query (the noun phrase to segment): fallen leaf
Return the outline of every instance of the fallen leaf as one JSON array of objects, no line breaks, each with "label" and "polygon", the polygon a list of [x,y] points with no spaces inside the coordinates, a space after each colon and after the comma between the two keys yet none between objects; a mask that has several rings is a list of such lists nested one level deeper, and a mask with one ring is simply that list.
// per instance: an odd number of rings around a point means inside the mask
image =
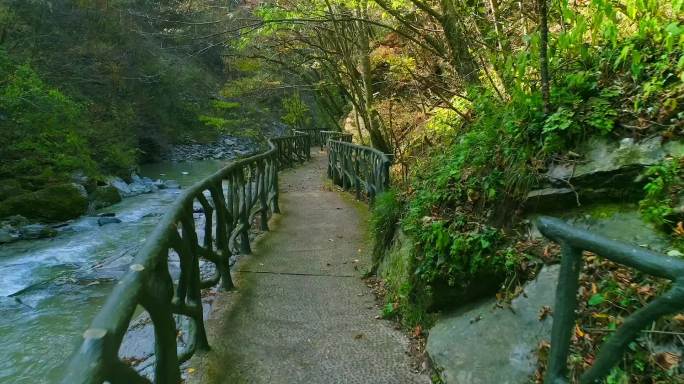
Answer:
[{"label": "fallen leaf", "polygon": [[680,356],[676,354],[669,352],[662,352],[664,353],[659,353],[655,355],[655,362],[661,367],[666,370],[670,370],[673,366],[678,366],[680,361]]},{"label": "fallen leaf", "polygon": [[577,338],[582,338],[586,335],[585,334],[580,328],[579,325],[576,324],[575,329],[575,334]]},{"label": "fallen leaf", "polygon": [[655,289],[651,286],[647,284],[648,285],[640,286],[637,290],[637,292],[642,295],[648,297],[646,298],[653,296],[655,293]]},{"label": "fallen leaf", "polygon": [[188,374],[192,374],[197,370],[194,368],[188,368],[187,371]]},{"label": "fallen leaf", "polygon": [[538,319],[539,317],[539,321],[542,321],[546,319],[552,312],[551,308],[548,306],[544,306],[540,309]]},{"label": "fallen leaf", "polygon": [[684,236],[684,222],[680,221],[677,224],[677,225],[674,230],[675,234],[679,236]]},{"label": "fallen leaf", "polygon": [[418,325],[414,328],[413,332],[413,336],[416,337],[420,337],[422,334],[422,327],[419,325]]}]

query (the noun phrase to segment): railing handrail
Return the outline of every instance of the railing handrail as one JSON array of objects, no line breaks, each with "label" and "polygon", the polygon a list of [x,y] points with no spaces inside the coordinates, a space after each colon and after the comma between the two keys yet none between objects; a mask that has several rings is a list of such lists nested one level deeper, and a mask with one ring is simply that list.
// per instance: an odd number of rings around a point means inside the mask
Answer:
[{"label": "railing handrail", "polygon": [[630,343],[643,328],[660,317],[680,311],[684,306],[684,261],[644,249],[638,246],[617,241],[569,225],[559,219],[542,216],[536,220],[537,227],[543,235],[561,245],[561,265],[553,314],[554,318],[551,336],[551,347],[545,383],[552,384],[566,383],[567,361],[572,333],[575,325],[577,302],[577,296],[583,251],[589,251],[620,264],[634,268],[648,274],[669,279],[674,283],[670,290],[627,317],[600,349],[592,366],[580,378],[580,383],[585,384],[593,383],[607,376],[620,359]]},{"label": "railing handrail", "polygon": [[327,143],[328,147],[328,176],[335,183],[342,186],[345,190],[354,187],[357,199],[361,199],[364,188],[370,203],[373,203],[376,195],[389,189],[390,181],[389,171],[392,161],[390,156],[376,149],[343,141],[329,139]]},{"label": "railing handrail", "polygon": [[[256,214],[261,213],[261,228],[268,231],[267,220],[270,212],[278,213],[278,168],[299,160],[307,160],[310,150],[310,136],[294,136],[269,139],[269,149],[263,153],[235,161],[183,191],[162,218],[138,253],[130,267],[110,294],[105,303],[83,335],[84,339],[79,349],[74,355],[62,383],[100,383],[104,381],[132,383],[150,382],[119,359],[118,352],[138,306],[143,306],[150,316],[155,330],[155,383],[171,383],[180,381],[180,363],[190,358],[195,351],[208,349],[202,314],[201,289],[214,286],[221,282],[224,289],[231,289],[233,285],[230,275],[229,259],[239,241],[241,254],[250,252],[248,231]],[[177,356],[176,334],[177,328],[173,315],[185,315],[191,319],[188,348]],[[193,212],[195,201],[204,209],[204,247],[200,244]],[[181,272],[176,285],[168,268],[169,251],[177,252]],[[207,260],[216,266],[215,276],[203,282],[199,270],[199,258]],[[224,181],[229,188],[224,191]]]},{"label": "railing handrail", "polygon": [[321,130],[319,132],[321,149],[322,149],[329,145],[328,142],[334,140],[346,142],[351,143],[353,139],[353,135],[352,134],[340,131]]}]

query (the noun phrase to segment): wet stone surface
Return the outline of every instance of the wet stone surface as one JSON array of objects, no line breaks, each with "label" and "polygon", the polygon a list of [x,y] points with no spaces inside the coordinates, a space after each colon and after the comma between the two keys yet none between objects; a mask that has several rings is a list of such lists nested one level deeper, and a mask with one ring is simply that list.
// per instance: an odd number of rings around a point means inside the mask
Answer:
[{"label": "wet stone surface", "polygon": [[535,352],[540,341],[549,339],[552,322],[551,315],[540,319],[540,314],[545,306],[553,308],[559,265],[542,268],[536,280],[528,283],[522,294],[512,301],[511,308],[498,308],[494,299],[477,304],[470,305],[455,312],[442,317],[430,332],[427,345],[427,350],[435,365],[441,369],[444,382],[450,384],[517,384],[528,383],[536,368],[536,359]]}]

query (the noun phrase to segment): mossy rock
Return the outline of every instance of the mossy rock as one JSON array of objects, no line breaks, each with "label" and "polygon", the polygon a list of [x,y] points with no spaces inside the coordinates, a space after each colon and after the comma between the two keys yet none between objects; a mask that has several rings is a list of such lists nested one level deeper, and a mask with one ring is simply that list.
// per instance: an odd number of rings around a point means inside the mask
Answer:
[{"label": "mossy rock", "polygon": [[0,202],[0,217],[4,217],[14,215],[21,215],[29,219],[50,222],[57,222],[72,219],[80,216],[87,212],[88,204],[88,199],[85,190],[82,186],[75,184],[61,184],[44,188],[35,192],[26,193],[18,196],[14,196]]},{"label": "mossy rock", "polygon": [[110,185],[104,186],[98,186],[93,192],[90,196],[91,205],[93,209],[98,209],[110,206],[114,204],[118,203],[122,201],[122,197],[118,190],[114,187]]},{"label": "mossy rock", "polygon": [[28,192],[22,188],[21,184],[18,180],[14,179],[4,179],[0,181],[0,202],[11,197],[20,195],[24,194]]}]

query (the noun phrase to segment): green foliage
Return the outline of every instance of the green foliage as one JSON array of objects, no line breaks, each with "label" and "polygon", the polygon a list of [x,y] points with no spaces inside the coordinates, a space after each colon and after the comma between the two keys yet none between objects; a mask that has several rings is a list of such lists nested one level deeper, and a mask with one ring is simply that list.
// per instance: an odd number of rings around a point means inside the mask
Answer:
[{"label": "green foliage", "polygon": [[[215,89],[215,68],[211,67],[212,54],[190,59],[182,49],[168,50],[167,44],[189,47],[168,34],[157,42],[158,30],[166,27],[153,24],[139,15],[153,16],[155,12],[166,12],[165,18],[182,20],[178,5],[159,6],[158,2],[138,2],[130,0],[110,1],[102,8],[102,2],[84,1],[76,5],[65,2],[53,2],[46,6],[45,2],[9,0],[0,5],[0,48],[1,76],[9,82],[8,86],[3,82],[1,134],[8,138],[9,148],[3,148],[3,161],[9,165],[1,171],[14,172],[43,172],[45,180],[63,181],[69,172],[79,169],[90,175],[107,174],[128,175],[140,160],[155,160],[166,145],[189,138],[208,140],[215,138],[215,131],[197,123],[198,116],[210,108],[206,92]],[[131,11],[128,17],[122,17],[124,9]],[[202,12],[195,12],[192,17],[202,17]],[[26,36],[35,36],[27,44]]]},{"label": "green foliage", "polygon": [[646,194],[644,198],[640,203],[640,209],[642,214],[645,219],[661,227],[675,224],[672,219],[673,210],[676,204],[679,203],[680,194],[684,191],[684,158],[677,159],[669,159],[662,163],[649,167],[645,173],[649,180],[644,189]]},{"label": "green foliage", "polygon": [[394,189],[389,190],[377,196],[371,212],[369,223],[369,228],[373,245],[373,262],[375,267],[388,247],[395,233],[396,226],[398,225],[402,211],[403,205]]},{"label": "green foliage", "polygon": [[[449,285],[465,288],[485,274],[503,276],[516,271],[517,263],[512,260],[518,257],[517,253],[505,251],[506,237],[495,225],[498,208],[515,196],[525,193],[532,177],[526,169],[527,154],[525,141],[521,131],[531,117],[536,117],[536,113],[531,113],[525,102],[506,106],[499,104],[490,94],[478,95],[473,91],[473,111],[487,111],[469,123],[468,129],[448,150],[432,154],[431,160],[421,164],[414,174],[413,187],[415,191],[409,200],[407,214],[402,223],[404,228],[417,242],[418,248],[415,274],[425,285],[445,280]],[[507,174],[506,170],[516,170]]]},{"label": "green foliage", "polygon": [[310,110],[301,98],[300,94],[297,92],[291,96],[283,99],[283,109],[285,114],[281,117],[283,122],[294,128],[307,128],[311,121]]},{"label": "green foliage", "polygon": [[0,82],[3,86],[0,90],[0,110],[3,117],[0,121],[0,141],[4,142],[0,150],[0,158],[2,162],[0,177],[29,176],[41,176],[47,179],[61,178],[73,171],[80,169],[92,174],[96,171],[95,163],[91,157],[85,136],[84,108],[59,91],[46,85],[29,65],[13,65],[4,51],[0,50]]},{"label": "green foliage", "polygon": [[[554,77],[551,87],[551,112],[544,116],[540,91],[530,85],[530,68],[537,65],[538,35],[529,36],[532,48],[512,54],[501,73],[508,94],[502,99],[490,83],[470,88],[466,95],[469,102],[457,109],[467,112],[469,121],[447,110],[437,110],[425,126],[438,144],[414,165],[401,226],[416,243],[412,258],[413,276],[393,285],[395,294],[390,298],[394,315],[425,312],[424,296],[416,296],[416,292],[430,292],[431,286],[444,282],[458,289],[466,289],[484,275],[498,275],[510,280],[520,275],[523,262],[528,263],[529,256],[515,248],[515,235],[503,230],[516,221],[515,213],[532,185],[536,184],[545,163],[551,157],[572,149],[583,140],[594,135],[609,135],[623,129],[623,122],[633,124],[633,115],[643,115],[655,121],[670,124],[683,95],[678,64],[682,52],[679,40],[680,32],[655,8],[641,15],[659,26],[629,34],[616,27],[619,21],[611,4],[595,0],[588,8],[596,13],[591,17],[562,5],[568,23],[562,31],[551,35],[550,62]],[[641,203],[645,212],[653,205],[652,215],[662,220],[670,215],[675,193],[670,191],[665,205],[660,189],[654,187],[653,202]],[[604,305],[605,296],[599,293],[587,299],[589,307]],[[636,102],[637,107],[626,118],[623,107],[628,100]],[[682,185],[681,179],[665,179],[651,184]],[[441,132],[449,132],[444,139],[440,139]],[[638,47],[636,53],[625,46]]]}]

